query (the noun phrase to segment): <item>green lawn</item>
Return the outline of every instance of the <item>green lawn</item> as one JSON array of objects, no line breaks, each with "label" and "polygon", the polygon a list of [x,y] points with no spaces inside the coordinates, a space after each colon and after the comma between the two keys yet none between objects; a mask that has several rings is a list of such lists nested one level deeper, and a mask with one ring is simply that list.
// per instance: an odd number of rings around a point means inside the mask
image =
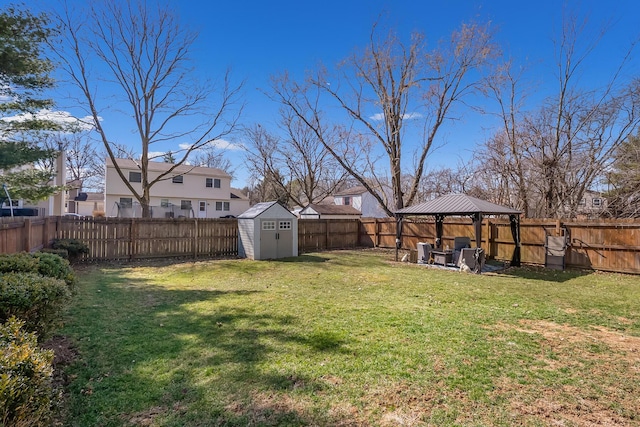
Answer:
[{"label": "green lawn", "polygon": [[538,269],[514,269],[500,274],[470,275],[393,262],[390,253],[367,250],[314,253],[283,261],[222,260],[143,266],[90,266],[79,269],[80,289],[62,333],[70,337],[79,354],[66,371],[69,379],[64,426],[174,426],[369,425],[376,426],[459,425],[463,426],[510,425],[640,425],[640,279],[636,276],[580,272],[548,272]]}]

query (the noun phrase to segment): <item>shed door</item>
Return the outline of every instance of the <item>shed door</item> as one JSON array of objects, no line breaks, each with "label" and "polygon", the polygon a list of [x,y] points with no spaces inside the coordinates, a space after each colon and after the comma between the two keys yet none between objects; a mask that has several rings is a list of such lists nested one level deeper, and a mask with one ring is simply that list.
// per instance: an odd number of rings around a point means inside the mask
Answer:
[{"label": "shed door", "polygon": [[261,220],[260,235],[260,259],[270,259],[277,258],[278,249],[277,244],[277,220]]},{"label": "shed door", "polygon": [[261,220],[260,255],[260,259],[273,259],[293,256],[293,233],[291,220],[266,220]]},{"label": "shed door", "polygon": [[289,257],[293,256],[293,241],[292,220],[278,220],[277,246],[278,254],[277,252],[278,258]]}]

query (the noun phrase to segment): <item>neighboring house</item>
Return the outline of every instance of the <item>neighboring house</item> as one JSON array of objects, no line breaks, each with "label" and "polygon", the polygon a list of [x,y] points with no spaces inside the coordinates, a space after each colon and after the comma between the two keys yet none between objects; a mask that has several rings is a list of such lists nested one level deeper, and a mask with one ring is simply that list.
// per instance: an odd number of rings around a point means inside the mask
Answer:
[{"label": "neighboring house", "polygon": [[[150,205],[153,217],[164,218],[192,217],[203,218],[219,218],[231,215],[236,216],[250,208],[248,199],[237,190],[230,187],[231,176],[221,169],[184,165],[180,165],[165,179],[153,185],[151,189]],[[107,216],[134,217],[141,217],[141,207],[118,174],[111,160],[107,157],[105,185],[105,207]],[[116,159],[117,162],[125,176],[137,191],[141,191],[141,172],[136,161],[129,159]],[[167,163],[149,162],[149,179],[153,180],[174,165]]]},{"label": "neighboring house", "polygon": [[[11,204],[14,208],[23,209],[21,215],[30,216],[62,216],[65,212],[65,198],[64,191],[62,191],[44,200],[34,203],[29,203],[23,200],[12,200]],[[64,151],[60,151],[55,162],[55,176],[49,185],[60,186],[66,185],[66,164]],[[8,199],[4,201],[4,190],[0,197],[2,201],[1,211],[0,215],[5,216],[11,216],[11,211]],[[20,168],[33,168],[33,165],[27,165]]]},{"label": "neighboring house", "polygon": [[580,202],[576,212],[577,216],[589,219],[601,217],[607,208],[607,201],[601,192],[586,190]]},{"label": "neighboring house", "polygon": [[351,206],[362,213],[362,217],[384,218],[388,216],[375,198],[368,192],[364,186],[356,186],[339,192],[333,195],[335,205]]},{"label": "neighboring house", "polygon": [[356,209],[352,206],[346,205],[311,204],[310,204],[299,212],[300,219],[360,219],[362,215],[360,211]]},{"label": "neighboring house", "polygon": [[82,216],[104,215],[104,193],[100,192],[86,192],[82,191],[82,181],[78,180],[74,180],[67,183],[67,189],[65,193],[65,198],[66,214],[76,214]]}]

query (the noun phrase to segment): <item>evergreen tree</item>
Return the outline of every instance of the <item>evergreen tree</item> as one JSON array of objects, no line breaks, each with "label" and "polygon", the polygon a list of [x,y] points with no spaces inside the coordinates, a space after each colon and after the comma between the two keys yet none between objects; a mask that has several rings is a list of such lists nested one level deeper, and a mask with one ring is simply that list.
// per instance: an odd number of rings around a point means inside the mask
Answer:
[{"label": "evergreen tree", "polygon": [[43,56],[43,47],[52,30],[48,26],[48,19],[43,15],[36,16],[27,11],[9,7],[0,12],[0,181],[7,187],[12,199],[40,200],[58,192],[61,188],[48,185],[52,177],[52,171],[28,167],[34,163],[43,159],[55,157],[56,151],[38,147],[39,133],[60,129],[53,121],[37,118],[37,113],[52,106],[53,100],[41,98],[42,92],[53,86],[53,81],[49,74],[53,67],[52,62]]},{"label": "evergreen tree", "polygon": [[606,194],[607,200],[608,210],[613,217],[640,217],[640,132],[638,135],[629,137],[615,152],[611,171],[608,175],[608,183],[611,190]]}]

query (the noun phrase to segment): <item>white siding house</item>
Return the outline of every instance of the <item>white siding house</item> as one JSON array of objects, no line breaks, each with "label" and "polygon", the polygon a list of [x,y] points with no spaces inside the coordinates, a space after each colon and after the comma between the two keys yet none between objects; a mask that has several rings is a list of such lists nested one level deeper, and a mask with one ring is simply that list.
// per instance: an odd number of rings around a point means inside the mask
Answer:
[{"label": "white siding house", "polygon": [[356,186],[337,193],[333,195],[335,205],[351,206],[361,212],[362,217],[381,218],[389,217],[375,198],[368,192],[364,186]]},{"label": "white siding house", "polygon": [[[248,199],[235,189],[231,188],[231,176],[221,169],[184,165],[180,165],[165,179],[153,185],[151,189],[150,203],[153,217],[183,217],[216,218],[238,215],[249,208]],[[105,194],[105,210],[107,216],[141,217],[141,208],[117,172],[109,157],[106,163]],[[141,172],[137,163],[129,159],[117,159],[116,161],[127,179],[137,191],[141,191]],[[174,165],[167,163],[149,162],[149,180],[154,179]]]}]

